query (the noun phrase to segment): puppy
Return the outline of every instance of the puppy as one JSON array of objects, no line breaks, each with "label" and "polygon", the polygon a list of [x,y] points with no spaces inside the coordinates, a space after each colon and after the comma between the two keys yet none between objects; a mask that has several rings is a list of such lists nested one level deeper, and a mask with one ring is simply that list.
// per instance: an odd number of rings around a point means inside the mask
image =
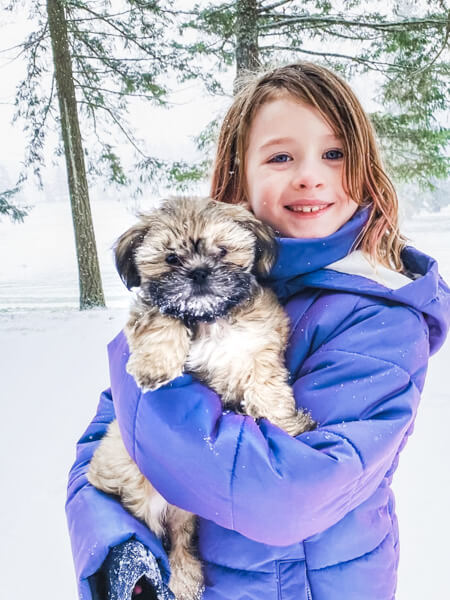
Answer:
[{"label": "puppy", "polygon": [[[209,199],[173,198],[165,201],[160,208],[140,216],[140,222],[124,233],[116,244],[116,266],[128,289],[139,288],[125,331],[130,350],[127,370],[144,390],[154,390],[186,372],[192,373],[219,394],[225,408],[257,418],[265,417],[293,436],[315,427],[309,415],[297,409],[284,364],[284,354],[289,328],[288,319],[272,291],[260,283],[274,263],[276,251],[273,232],[242,206],[220,203]],[[194,551],[192,542],[195,531],[195,516],[167,503],[140,472],[123,445],[117,423],[113,421],[93,457],[88,475],[91,484],[108,493],[119,495],[124,505],[159,537],[168,534],[170,541],[171,589],[179,600],[201,598],[203,582],[201,564]]]}]

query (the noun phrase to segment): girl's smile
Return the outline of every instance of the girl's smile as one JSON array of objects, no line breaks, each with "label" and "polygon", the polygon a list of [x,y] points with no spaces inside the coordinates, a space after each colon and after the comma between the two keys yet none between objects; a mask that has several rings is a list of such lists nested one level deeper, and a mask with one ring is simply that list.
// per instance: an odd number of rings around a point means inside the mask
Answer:
[{"label": "girl's smile", "polygon": [[332,234],[351,218],[358,207],[357,203],[349,198],[343,187],[343,173],[344,157],[341,141],[316,109],[287,96],[261,105],[250,128],[249,140],[246,156],[246,181],[249,204],[256,216],[273,227],[279,235],[286,237],[311,238],[324,237]]}]

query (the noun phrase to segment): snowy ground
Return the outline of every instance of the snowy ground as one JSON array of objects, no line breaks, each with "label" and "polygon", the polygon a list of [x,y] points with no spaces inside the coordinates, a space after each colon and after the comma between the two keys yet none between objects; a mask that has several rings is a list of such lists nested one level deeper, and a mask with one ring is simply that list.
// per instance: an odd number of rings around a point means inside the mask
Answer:
[{"label": "snowy ground", "polygon": [[[128,297],[114,270],[109,249],[114,240],[135,218],[117,203],[103,201],[94,203],[93,209],[108,309],[80,313],[77,309],[77,281],[69,207],[60,203],[45,203],[36,207],[23,225],[13,225],[5,221],[0,223],[0,363],[2,367],[1,422],[0,451],[4,457],[0,469],[3,493],[0,503],[0,562],[2,569],[1,597],[41,600],[76,599],[76,592],[64,508],[67,471],[73,461],[75,443],[94,413],[99,393],[108,383],[105,345],[121,328],[127,313]],[[449,341],[432,361],[415,432],[403,454],[395,480],[401,536],[401,555],[398,600],[448,597],[448,541],[450,537],[450,470],[446,461],[449,457],[447,438],[450,419],[450,393],[445,375],[450,364],[450,346]],[[439,259],[442,274],[450,281],[450,211],[436,215],[418,216],[404,226],[415,245]]]}]

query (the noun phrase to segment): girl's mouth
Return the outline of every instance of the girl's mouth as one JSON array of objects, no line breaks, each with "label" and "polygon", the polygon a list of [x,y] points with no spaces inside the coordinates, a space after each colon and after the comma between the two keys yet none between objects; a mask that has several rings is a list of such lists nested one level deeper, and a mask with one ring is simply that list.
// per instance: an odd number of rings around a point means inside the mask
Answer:
[{"label": "girl's mouth", "polygon": [[286,209],[302,218],[307,217],[313,217],[318,216],[323,213],[327,211],[333,204],[326,204],[324,205],[299,205],[285,206]]}]

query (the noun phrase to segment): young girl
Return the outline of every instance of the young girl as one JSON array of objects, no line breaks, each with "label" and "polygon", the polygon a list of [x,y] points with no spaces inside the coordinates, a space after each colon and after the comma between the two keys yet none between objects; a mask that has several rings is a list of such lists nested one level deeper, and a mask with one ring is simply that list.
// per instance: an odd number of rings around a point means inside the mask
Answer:
[{"label": "young girl", "polygon": [[198,515],[198,545],[205,576],[204,600],[393,600],[395,593],[399,546],[393,494],[389,486],[401,452],[412,429],[430,354],[437,351],[445,339],[450,319],[450,290],[439,277],[434,260],[406,245],[398,230],[396,194],[381,164],[371,125],[351,89],[328,69],[305,62],[271,70],[243,85],[225,119],[220,136],[210,195],[220,201],[247,204],[256,216],[273,227],[279,237],[279,256],[267,282],[275,290],[291,320],[291,335],[285,358],[298,405],[310,411],[318,429],[293,438],[264,419],[257,423],[250,417],[222,412],[220,400],[213,391],[186,374],[154,392],[141,393],[130,377],[124,377],[129,350],[122,332],[109,345],[111,389],[103,392],[96,416],[79,443],[77,458],[70,475],[67,511],[81,599],[127,599],[134,597],[169,599],[167,557],[160,541],[122,507],[118,500],[94,489],[86,480],[87,465],[111,419],[118,418],[126,446],[143,473],[170,502]]}]

